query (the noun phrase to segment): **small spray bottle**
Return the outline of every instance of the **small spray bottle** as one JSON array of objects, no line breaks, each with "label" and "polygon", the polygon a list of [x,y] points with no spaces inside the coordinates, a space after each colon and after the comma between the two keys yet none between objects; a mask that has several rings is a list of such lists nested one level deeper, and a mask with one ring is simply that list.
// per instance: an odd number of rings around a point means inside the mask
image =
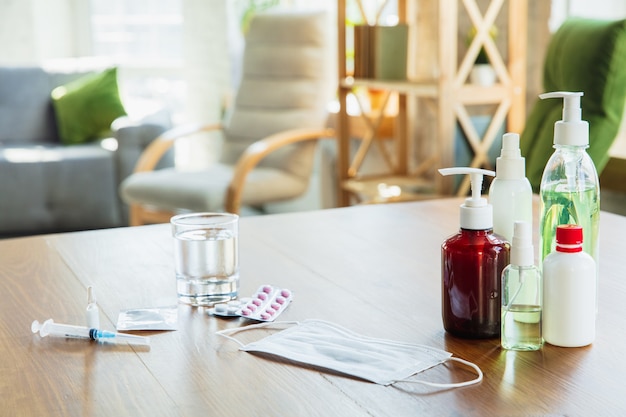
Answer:
[{"label": "small spray bottle", "polygon": [[460,207],[460,229],[458,233],[445,240],[442,246],[442,315],[445,330],[454,335],[466,338],[491,338],[500,336],[501,326],[501,273],[509,263],[510,244],[502,237],[493,233],[493,208],[481,194],[483,175],[495,176],[495,172],[476,168],[448,168],[438,170],[443,175],[470,174],[472,194]]},{"label": "small spray bottle", "polygon": [[532,187],[525,175],[525,158],[521,156],[519,145],[520,141],[518,133],[507,133],[503,135],[501,154],[496,160],[496,178],[492,181],[489,191],[489,200],[493,207],[494,217],[493,227],[494,232],[502,236],[508,241],[512,242],[515,221],[521,221],[532,222]]},{"label": "small spray bottle", "polygon": [[501,343],[503,348],[513,350],[530,351],[540,349],[543,343],[542,334],[542,287],[541,272],[534,264],[534,248],[532,242],[532,230],[531,223],[523,221],[515,221],[510,257],[511,261],[510,265],[505,268],[502,274],[502,320]]}]

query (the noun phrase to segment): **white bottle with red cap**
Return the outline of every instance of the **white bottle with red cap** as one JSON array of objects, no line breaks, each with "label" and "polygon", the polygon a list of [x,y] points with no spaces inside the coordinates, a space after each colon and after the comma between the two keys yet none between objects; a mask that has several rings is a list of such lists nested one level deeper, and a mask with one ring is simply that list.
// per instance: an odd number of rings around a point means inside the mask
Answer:
[{"label": "white bottle with red cap", "polygon": [[583,243],[583,230],[581,226],[569,224],[556,226],[556,251],[549,254],[543,262],[543,280],[544,284],[542,333],[545,341],[550,344],[563,347],[579,347],[591,344],[595,338],[596,304],[596,265],[594,259],[582,249]]}]

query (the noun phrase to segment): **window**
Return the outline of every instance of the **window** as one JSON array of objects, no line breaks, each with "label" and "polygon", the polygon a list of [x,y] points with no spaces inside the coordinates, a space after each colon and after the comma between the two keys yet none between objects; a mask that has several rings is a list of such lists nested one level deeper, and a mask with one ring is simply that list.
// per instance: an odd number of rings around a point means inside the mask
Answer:
[{"label": "window", "polygon": [[[182,0],[90,0],[86,11],[88,24],[84,30],[89,34],[83,45],[83,55],[102,57],[120,67],[120,87],[128,110],[139,114],[149,112],[148,100],[154,104],[157,100],[174,114],[182,110],[186,92],[182,71],[184,59],[183,54],[183,23]],[[79,17],[85,17],[85,13],[79,13]]]},{"label": "window", "polygon": [[178,66],[182,65],[183,23],[181,1],[165,0],[90,0],[91,8],[90,18],[91,26],[92,55],[110,57],[132,67],[157,67]]},{"label": "window", "polygon": [[552,10],[549,25],[552,32],[556,31],[565,19],[572,16],[582,16],[590,18],[605,19],[620,19],[626,17],[626,5],[623,0],[603,0],[592,2],[585,0],[570,0],[565,2],[552,0]]}]

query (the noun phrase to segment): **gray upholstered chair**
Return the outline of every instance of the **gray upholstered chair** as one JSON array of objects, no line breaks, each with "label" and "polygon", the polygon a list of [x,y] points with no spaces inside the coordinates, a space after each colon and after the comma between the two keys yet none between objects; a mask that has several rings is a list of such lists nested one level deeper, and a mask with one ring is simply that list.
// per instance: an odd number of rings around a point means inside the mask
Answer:
[{"label": "gray upholstered chair", "polygon": [[[332,130],[326,128],[327,106],[337,89],[333,73],[328,13],[317,11],[282,11],[260,13],[251,20],[244,51],[242,78],[237,92],[231,117],[225,125],[179,127],[165,133],[150,145],[139,160],[134,174],[127,178],[120,187],[120,195],[130,206],[130,225],[137,225],[158,222],[167,222],[174,213],[185,211],[224,211],[239,213],[241,206],[261,207],[265,203],[285,200],[297,197],[306,191],[312,171],[316,139],[333,135]],[[173,168],[153,170],[160,157],[170,148],[175,139],[200,131],[219,129],[223,129],[224,141],[219,162],[202,171],[188,172]]]}]

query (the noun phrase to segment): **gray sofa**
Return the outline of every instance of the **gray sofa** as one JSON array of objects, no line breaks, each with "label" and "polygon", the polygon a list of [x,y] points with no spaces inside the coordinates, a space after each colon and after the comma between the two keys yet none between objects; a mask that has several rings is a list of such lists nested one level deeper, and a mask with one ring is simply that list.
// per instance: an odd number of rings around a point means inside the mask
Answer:
[{"label": "gray sofa", "polygon": [[166,112],[134,123],[127,117],[114,120],[111,131],[112,138],[78,145],[64,145],[60,142],[50,93],[54,88],[83,76],[85,72],[50,72],[38,67],[0,67],[0,237],[104,228],[126,225],[126,214],[117,192],[119,182],[131,173],[138,157],[147,144],[170,126]]}]

